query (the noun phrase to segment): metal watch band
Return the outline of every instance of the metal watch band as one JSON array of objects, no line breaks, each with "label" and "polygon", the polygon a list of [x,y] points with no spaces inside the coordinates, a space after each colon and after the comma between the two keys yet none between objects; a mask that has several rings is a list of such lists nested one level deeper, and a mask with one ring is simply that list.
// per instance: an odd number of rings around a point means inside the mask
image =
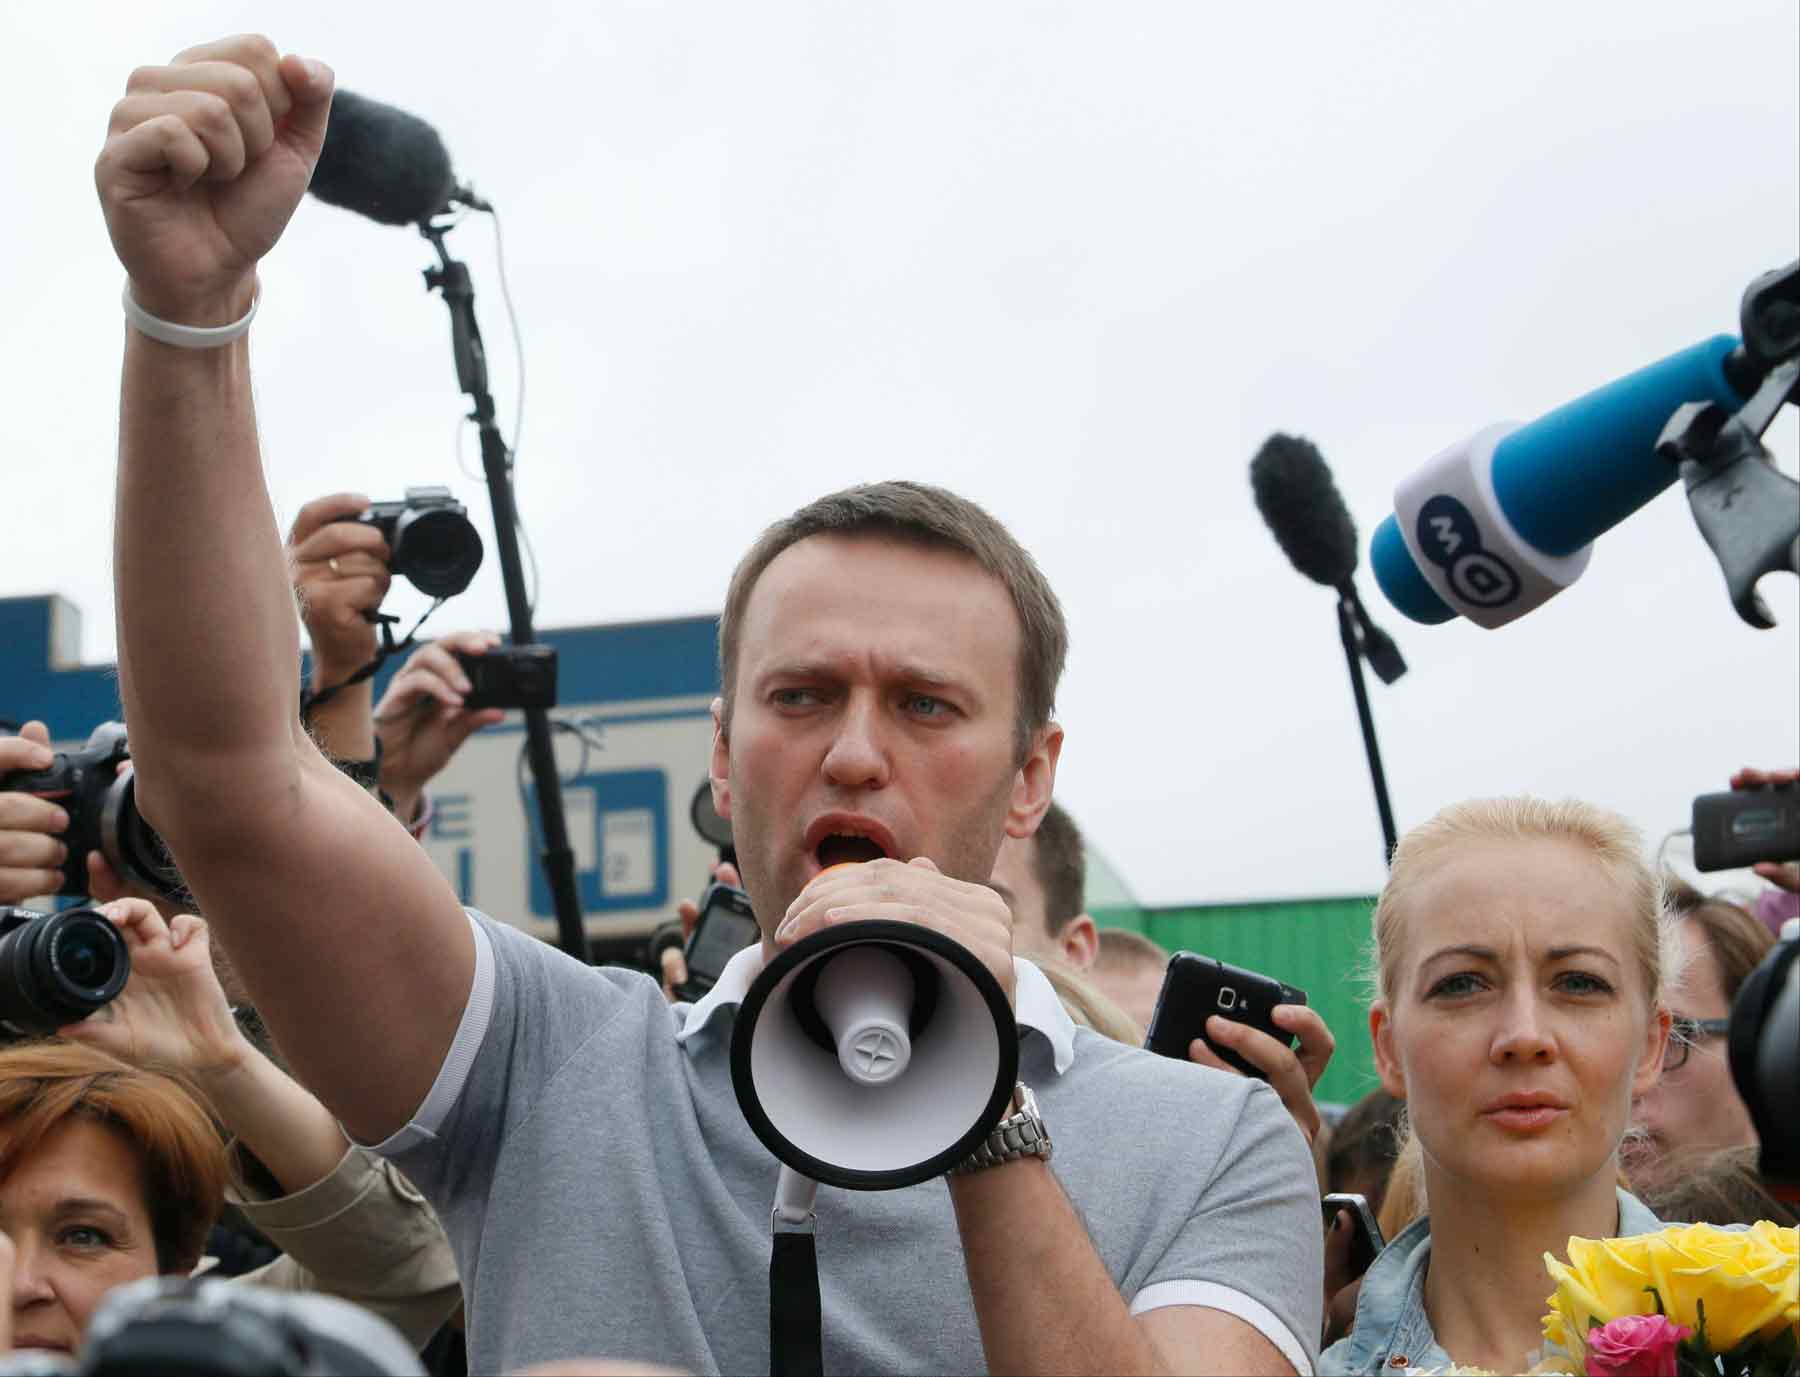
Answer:
[{"label": "metal watch band", "polygon": [[1020,1110],[1001,1121],[969,1157],[949,1170],[949,1175],[964,1175],[1027,1157],[1048,1161],[1052,1154],[1052,1143],[1033,1092],[1021,1081],[1015,1088]]}]

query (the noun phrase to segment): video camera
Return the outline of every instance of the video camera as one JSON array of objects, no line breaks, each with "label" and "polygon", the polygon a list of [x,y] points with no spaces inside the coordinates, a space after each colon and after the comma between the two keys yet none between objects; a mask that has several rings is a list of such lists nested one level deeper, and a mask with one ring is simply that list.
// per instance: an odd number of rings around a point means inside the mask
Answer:
[{"label": "video camera", "polygon": [[49,768],[37,771],[13,771],[0,776],[0,790],[28,793],[58,803],[71,819],[61,839],[68,850],[59,895],[88,895],[87,855],[98,849],[119,878],[129,886],[171,903],[186,903],[187,892],[177,868],[158,834],[143,818],[135,803],[135,776],[121,768],[130,757],[125,725],[110,721],[95,728],[82,750],[58,752]]},{"label": "video camera", "polygon": [[1790,919],[1784,926],[1779,942],[1747,977],[1733,1004],[1728,1035],[1728,1057],[1733,1080],[1760,1139],[1759,1174],[1785,1198],[1800,1200],[1800,1113],[1796,1113],[1800,1082],[1800,919]]},{"label": "video camera", "polygon": [[0,1037],[46,1037],[65,1025],[81,1020],[115,999],[125,988],[131,969],[129,950],[117,929],[104,915],[88,907],[48,913],[0,905]]},{"label": "video camera", "polygon": [[428,595],[442,600],[465,591],[482,564],[484,550],[480,536],[466,515],[467,510],[444,486],[409,486],[402,501],[376,503],[358,514],[338,519],[369,525],[380,531],[390,550],[389,566],[393,573],[403,576]]}]

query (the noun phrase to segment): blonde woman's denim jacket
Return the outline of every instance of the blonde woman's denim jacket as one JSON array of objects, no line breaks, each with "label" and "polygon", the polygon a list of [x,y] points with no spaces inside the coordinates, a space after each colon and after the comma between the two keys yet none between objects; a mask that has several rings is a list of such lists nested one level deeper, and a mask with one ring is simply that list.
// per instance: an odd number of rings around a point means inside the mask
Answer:
[{"label": "blonde woman's denim jacket", "polygon": [[[1322,1374],[1394,1374],[1408,1368],[1439,1371],[1449,1368],[1453,1361],[1438,1342],[1424,1305],[1424,1284],[1431,1246],[1428,1217],[1420,1217],[1400,1233],[1378,1255],[1363,1278],[1352,1332],[1322,1352],[1318,1371]],[[1617,1189],[1619,1214],[1617,1238],[1656,1231],[1665,1226],[1645,1205],[1623,1189]],[[1546,1298],[1551,1284],[1546,1276]]]}]

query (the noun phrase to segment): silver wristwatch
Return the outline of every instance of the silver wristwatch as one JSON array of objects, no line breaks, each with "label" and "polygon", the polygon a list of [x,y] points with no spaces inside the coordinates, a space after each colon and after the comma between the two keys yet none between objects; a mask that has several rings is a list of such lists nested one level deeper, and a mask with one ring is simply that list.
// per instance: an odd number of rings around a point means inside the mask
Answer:
[{"label": "silver wristwatch", "polygon": [[969,1157],[949,1170],[949,1175],[964,1175],[1027,1157],[1048,1161],[1052,1154],[1052,1143],[1034,1094],[1024,1083],[1019,1082],[1014,1089],[1020,1110],[1001,1121]]}]

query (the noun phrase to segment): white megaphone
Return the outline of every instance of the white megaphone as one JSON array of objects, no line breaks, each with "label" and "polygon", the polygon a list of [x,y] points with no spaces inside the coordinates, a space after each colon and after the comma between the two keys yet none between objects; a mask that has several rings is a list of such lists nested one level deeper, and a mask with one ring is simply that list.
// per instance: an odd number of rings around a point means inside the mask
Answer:
[{"label": "white megaphone", "polygon": [[1014,1013],[996,979],[966,947],[936,931],[911,923],[877,920],[831,926],[793,945],[770,962],[753,983],[737,1013],[730,1052],[734,1090],[751,1129],[778,1160],[811,1181],[857,1190],[900,1189],[941,1175],[971,1154],[1006,1114],[1017,1081],[1018,1037]]}]

